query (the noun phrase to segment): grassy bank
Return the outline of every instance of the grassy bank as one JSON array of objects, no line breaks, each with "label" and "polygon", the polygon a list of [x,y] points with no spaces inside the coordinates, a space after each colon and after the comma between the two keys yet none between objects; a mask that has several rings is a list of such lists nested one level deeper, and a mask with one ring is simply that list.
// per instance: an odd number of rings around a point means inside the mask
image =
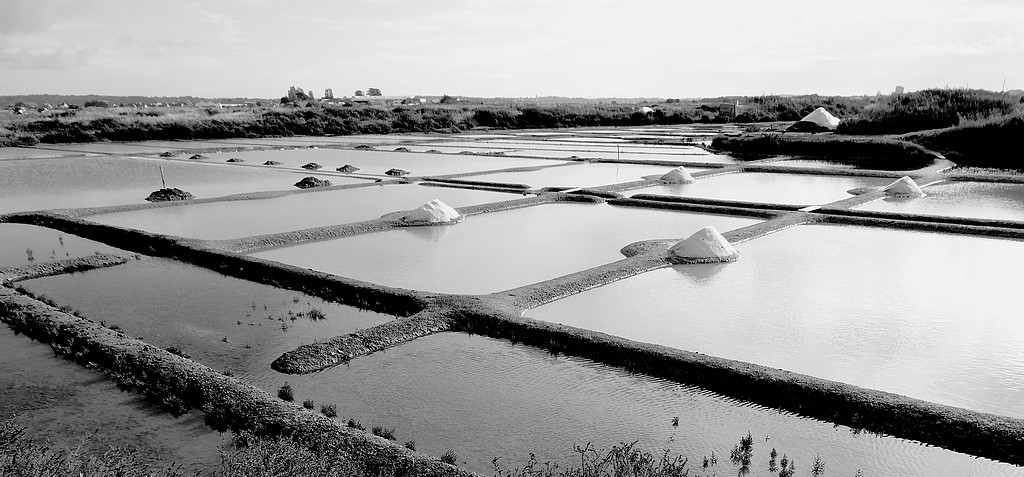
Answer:
[{"label": "grassy bank", "polygon": [[918,132],[904,135],[903,139],[917,143],[942,153],[959,165],[992,168],[1024,169],[1024,160],[1019,152],[1021,141],[1024,136],[1024,110],[1009,115],[967,122],[961,125],[944,129]]},{"label": "grassy bank", "polygon": [[741,156],[752,158],[779,155],[786,155],[832,159],[846,159],[875,162],[880,166],[916,168],[925,166],[935,158],[920,145],[908,141],[894,138],[865,136],[762,133],[755,133],[734,137],[718,136],[712,142],[712,148]]}]

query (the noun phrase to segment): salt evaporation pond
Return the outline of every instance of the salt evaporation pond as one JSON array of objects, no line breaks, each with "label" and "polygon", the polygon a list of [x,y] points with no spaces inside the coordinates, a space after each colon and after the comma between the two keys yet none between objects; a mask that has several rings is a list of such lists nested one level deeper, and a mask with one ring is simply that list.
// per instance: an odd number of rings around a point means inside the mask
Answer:
[{"label": "salt evaporation pond", "polygon": [[646,239],[684,237],[709,224],[725,231],[756,223],[756,219],[611,206],[604,204],[552,204],[465,217],[462,222],[454,225],[404,228],[274,249],[253,254],[259,257],[389,286],[450,293],[483,293],[494,292],[553,278],[622,259],[620,249],[633,242]]},{"label": "salt evaporation pond", "polygon": [[66,155],[70,155],[59,151],[55,151],[35,148],[19,147],[0,147],[0,160],[12,160],[34,158],[56,157]]},{"label": "salt evaporation pond", "polygon": [[[507,468],[522,466],[532,451],[540,462],[551,461],[578,466],[579,458],[571,446],[590,442],[599,449],[638,439],[638,446],[659,455],[663,448],[690,458],[690,469],[700,469],[702,457],[715,452],[720,464],[709,469],[709,474],[728,475],[737,471],[728,461],[729,450],[749,431],[754,437],[754,475],[765,475],[771,447],[795,459],[798,471],[808,472],[817,452],[827,463],[828,475],[854,475],[859,468],[867,475],[1015,475],[1019,468],[894,438],[864,434],[854,435],[850,429],[732,400],[695,388],[613,368],[579,358],[550,355],[547,351],[479,336],[446,333],[429,336],[308,376],[269,376],[256,386],[273,393],[286,379],[293,388],[297,400],[311,399],[318,403],[338,403],[339,420],[356,419],[369,429],[373,426],[394,427],[397,443],[415,439],[417,449],[437,456],[454,449],[463,468],[491,476],[494,456]],[[673,417],[679,417],[679,427],[671,426]]]},{"label": "salt evaporation pond", "polygon": [[55,260],[88,256],[98,253],[123,253],[123,251],[95,241],[89,240],[48,228],[30,225],[7,223],[0,223],[0,268],[7,267],[15,267]]},{"label": "salt evaporation pond", "polygon": [[[220,371],[230,371],[239,378],[277,374],[269,369],[270,363],[284,352],[317,339],[325,339],[384,323],[393,317],[333,303],[296,292],[229,277],[201,268],[167,259],[145,257],[120,266],[71,275],[61,275],[24,281],[22,285],[34,293],[47,295],[59,303],[73,307],[88,318],[119,326],[125,333],[162,348],[177,346],[198,362]],[[314,307],[324,314],[323,320],[310,320],[307,315]]]},{"label": "salt evaporation pond", "polygon": [[874,201],[856,208],[862,210],[977,218],[1024,221],[1024,184],[1016,184],[954,181],[932,185],[925,188],[925,197],[913,198],[886,198]]},{"label": "salt evaporation pond", "polygon": [[395,184],[329,191],[301,193],[273,199],[218,202],[113,213],[91,216],[87,219],[106,224],[143,230],[156,233],[203,239],[228,239],[370,220],[391,212],[413,209],[436,198],[453,207],[457,207],[522,198],[515,194],[446,187]]},{"label": "salt evaporation pond", "polygon": [[5,422],[13,413],[17,424],[26,428],[26,438],[35,440],[37,444],[51,443],[54,451],[81,446],[86,453],[103,453],[113,446],[130,446],[138,449],[138,455],[143,461],[155,464],[181,463],[185,472],[206,472],[220,467],[220,446],[229,442],[229,438],[208,428],[201,413],[195,412],[176,418],[148,404],[138,394],[122,392],[101,373],[55,356],[50,346],[33,341],[23,335],[17,337],[6,325],[0,325],[0,363],[4,364],[0,377],[0,422]]},{"label": "salt evaporation pond", "polygon": [[800,226],[738,245],[740,260],[730,264],[678,266],[649,272],[527,311],[532,318],[600,331],[632,339],[768,366],[940,403],[1019,418],[1024,417],[1024,323],[1020,319],[1019,285],[1006,271],[1024,268],[1024,242],[1018,241],[843,226]]},{"label": "salt evaporation pond", "polygon": [[[200,198],[266,190],[283,190],[294,189],[294,185],[303,175],[224,165],[195,164],[177,161],[98,156],[6,161],[0,161],[0,213],[59,208],[69,208],[146,203],[145,198],[152,192],[161,188],[160,170],[162,166],[168,186],[183,189]],[[340,178],[341,182],[366,182]]]},{"label": "salt evaporation pond", "polygon": [[358,174],[384,175],[385,171],[396,168],[408,171],[414,176],[430,176],[503,169],[514,167],[526,167],[550,165],[549,161],[538,159],[467,155],[447,155],[443,156],[401,152],[369,151],[346,149],[307,149],[249,151],[228,153],[206,154],[212,159],[218,162],[224,162],[230,157],[242,158],[249,163],[261,164],[269,160],[277,161],[284,164],[280,167],[298,168],[310,162],[314,162],[323,166],[323,170],[331,171],[348,164],[361,168]]},{"label": "salt evaporation pond", "polygon": [[851,197],[847,190],[862,187],[876,187],[890,184],[893,179],[883,178],[771,173],[733,173],[717,176],[701,178],[695,182],[687,184],[666,184],[640,189],[636,193],[742,201],[776,203],[798,205],[812,205],[829,203]]},{"label": "salt evaporation pond", "polygon": [[[496,173],[470,176],[465,179],[492,182],[528,184],[534,188],[549,187],[590,187],[642,180],[644,176],[657,175],[663,175],[673,168],[666,166],[655,166],[632,164],[600,163],[571,163],[571,165],[545,168],[533,171]],[[687,168],[691,173],[703,170],[698,168]]]}]

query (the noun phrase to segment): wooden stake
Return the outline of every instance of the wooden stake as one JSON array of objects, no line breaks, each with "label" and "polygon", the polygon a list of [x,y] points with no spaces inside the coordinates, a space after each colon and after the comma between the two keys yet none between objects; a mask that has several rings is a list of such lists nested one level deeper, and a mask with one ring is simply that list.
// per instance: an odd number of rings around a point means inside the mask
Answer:
[{"label": "wooden stake", "polygon": [[159,168],[160,172],[162,185],[165,190],[167,188],[163,170],[161,165]]}]

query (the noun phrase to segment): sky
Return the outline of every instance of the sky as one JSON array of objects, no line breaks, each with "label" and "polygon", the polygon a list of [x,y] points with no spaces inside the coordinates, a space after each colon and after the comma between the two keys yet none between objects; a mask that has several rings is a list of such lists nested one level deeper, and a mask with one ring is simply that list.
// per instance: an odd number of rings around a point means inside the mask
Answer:
[{"label": "sky", "polygon": [[0,95],[31,93],[278,98],[292,85],[321,94],[328,87],[339,97],[375,86],[386,95],[637,97],[689,98],[728,95],[793,94],[854,95],[891,92],[898,84],[911,91],[932,87],[965,87],[995,90],[1024,88],[1024,0],[701,1],[667,0],[297,0],[286,2],[267,0],[0,0]]}]

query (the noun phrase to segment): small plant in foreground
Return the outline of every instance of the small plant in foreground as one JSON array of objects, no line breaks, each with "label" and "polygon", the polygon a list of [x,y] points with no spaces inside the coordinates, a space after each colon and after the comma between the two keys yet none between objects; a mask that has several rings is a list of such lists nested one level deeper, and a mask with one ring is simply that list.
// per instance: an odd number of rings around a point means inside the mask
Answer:
[{"label": "small plant in foreground", "polygon": [[779,470],[778,477],[793,477],[795,474],[795,462],[789,460],[785,453],[779,463]]},{"label": "small plant in foreground", "polygon": [[753,441],[751,433],[749,431],[746,436],[741,438],[739,444],[735,445],[730,454],[730,461],[735,465],[739,466],[738,475],[742,476],[748,474],[750,471],[750,466],[752,458],[752,445]]},{"label": "small plant in foreground", "polygon": [[364,426],[358,421],[355,420],[350,418],[347,422],[347,427],[356,429],[361,430],[365,430]]},{"label": "small plant in foreground", "polygon": [[821,458],[819,453],[815,459],[812,465],[812,470],[811,472],[813,477],[818,477],[824,474],[825,470],[825,462]]},{"label": "small plant in foreground", "polygon": [[328,405],[321,405],[321,413],[325,416],[329,418],[333,418],[337,416],[337,409],[335,404]]},{"label": "small plant in foreground", "polygon": [[294,395],[293,390],[287,382],[279,389],[277,394],[280,399],[291,402],[294,400]]},{"label": "small plant in foreground", "polygon": [[307,318],[311,321],[321,321],[326,319],[325,313],[319,308],[313,306],[306,314]]},{"label": "small plant in foreground", "polygon": [[410,450],[415,451],[416,449],[415,441],[411,439],[407,441],[404,444],[405,447]]},{"label": "small plant in foreground", "polygon": [[190,359],[190,355],[183,350],[179,347],[175,346],[171,346],[167,348],[166,347],[166,351],[170,353],[178,356],[183,358]]},{"label": "small plant in foreground", "polygon": [[772,448],[770,455],[769,467],[768,471],[774,473],[778,471],[777,460],[777,452],[775,448]]},{"label": "small plant in foreground", "polygon": [[452,449],[448,449],[440,458],[440,460],[445,463],[455,466],[457,466],[457,462],[458,458],[457,454]]},{"label": "small plant in foreground", "polygon": [[311,410],[315,409],[315,404],[313,400],[309,399],[305,400],[304,400],[302,404],[305,409],[309,409]]},{"label": "small plant in foreground", "polygon": [[395,440],[394,431],[395,433],[395,428],[388,429],[381,426],[374,426],[371,431],[374,435],[390,440]]}]

